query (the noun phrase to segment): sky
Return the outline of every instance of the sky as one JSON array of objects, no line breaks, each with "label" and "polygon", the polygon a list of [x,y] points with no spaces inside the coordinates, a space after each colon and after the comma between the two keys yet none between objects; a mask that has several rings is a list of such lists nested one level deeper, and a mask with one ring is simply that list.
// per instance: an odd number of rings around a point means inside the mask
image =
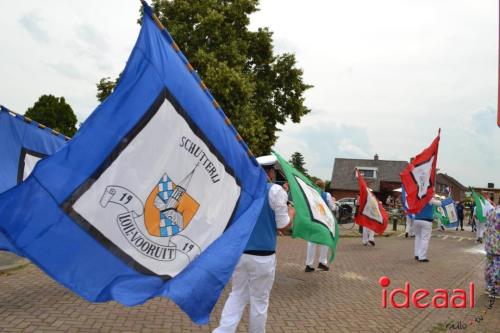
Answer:
[{"label": "sky", "polygon": [[[439,171],[452,176],[465,185],[484,186],[490,181],[500,188],[500,128],[496,126],[498,53],[498,0],[261,0],[258,12],[251,16],[251,30],[268,26],[274,33],[275,53],[295,53],[298,67],[304,70],[304,82],[315,86],[306,92],[305,104],[312,110],[299,124],[288,123],[282,126],[275,149],[287,158],[296,150],[303,154],[310,174],[330,180],[335,157],[372,159],[375,153],[386,160],[407,160],[428,146],[437,134],[438,128],[442,128],[438,162]],[[79,122],[83,122],[97,106],[96,83],[103,77],[115,78],[122,70],[135,42],[140,27],[137,23],[140,4],[138,0],[66,0],[24,0],[20,2],[0,0],[0,104],[22,114],[43,94],[64,96],[77,115]]]}]

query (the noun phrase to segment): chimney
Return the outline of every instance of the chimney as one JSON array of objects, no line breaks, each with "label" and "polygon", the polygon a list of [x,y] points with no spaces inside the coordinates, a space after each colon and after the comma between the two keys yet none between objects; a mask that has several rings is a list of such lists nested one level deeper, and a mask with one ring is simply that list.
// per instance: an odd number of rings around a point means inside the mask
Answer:
[{"label": "chimney", "polygon": [[379,160],[379,155],[377,154],[374,155],[374,160],[377,161]]},{"label": "chimney", "polygon": [[487,188],[492,188],[490,189],[494,188],[494,183],[488,183],[487,186]]}]

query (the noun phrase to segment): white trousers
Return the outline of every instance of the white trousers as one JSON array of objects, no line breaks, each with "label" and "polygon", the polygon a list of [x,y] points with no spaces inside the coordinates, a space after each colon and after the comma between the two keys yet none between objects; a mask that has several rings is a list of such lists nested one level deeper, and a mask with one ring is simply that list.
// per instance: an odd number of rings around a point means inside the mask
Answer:
[{"label": "white trousers", "polygon": [[221,317],[219,327],[212,332],[217,333],[235,332],[240,321],[244,310],[247,304],[250,303],[249,322],[249,332],[254,333],[261,333],[265,332],[269,299],[275,276],[276,258],[274,254],[269,256],[259,256],[243,254],[238,263],[232,277],[232,290],[224,306]]},{"label": "white trousers", "polygon": [[329,248],[325,245],[321,245],[310,242],[308,242],[307,245],[307,250],[306,265],[312,267],[313,267],[317,247],[318,249],[319,247],[319,263],[326,265],[328,264],[327,255],[328,257],[328,252]]},{"label": "white trousers", "polygon": [[363,244],[367,244],[370,241],[374,241],[374,237],[375,233],[374,231],[365,227],[363,227],[363,229],[362,240]]},{"label": "white trousers", "polygon": [[405,233],[408,233],[409,236],[414,236],[415,234],[413,224],[413,219],[408,216],[406,216],[406,222]]},{"label": "white trousers", "polygon": [[476,221],[476,234],[477,238],[483,238],[486,227],[486,224],[484,223],[482,223],[477,220]]},{"label": "white trousers", "polygon": [[432,231],[432,222],[422,220],[414,219],[415,243],[415,256],[418,256],[419,260],[427,259],[427,254],[429,243],[431,237]]}]

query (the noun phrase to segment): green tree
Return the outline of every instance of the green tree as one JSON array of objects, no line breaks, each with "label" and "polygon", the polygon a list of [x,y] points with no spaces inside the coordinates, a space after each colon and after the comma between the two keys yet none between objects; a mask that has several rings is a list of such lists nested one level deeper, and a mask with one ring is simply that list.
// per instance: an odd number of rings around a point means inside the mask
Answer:
[{"label": "green tree", "polygon": [[26,111],[25,116],[30,118],[63,134],[69,137],[73,136],[76,131],[77,118],[74,113],[70,105],[66,103],[64,97],[56,97],[52,95],[41,95],[35,104]]},{"label": "green tree", "polygon": [[97,89],[97,94],[96,96],[99,101],[102,102],[112,93],[117,83],[118,79],[114,80],[110,80],[112,79],[108,77],[101,79],[97,85],[96,83]]},{"label": "green tree", "polygon": [[[311,87],[303,82],[301,69],[296,66],[295,56],[291,54],[274,54],[273,48],[272,32],[267,28],[259,28],[256,32],[248,29],[250,15],[258,10],[258,0],[153,0],[153,10],[160,20],[169,30],[176,42],[210,89],[212,93],[234,125],[256,155],[269,154],[272,146],[276,142],[279,124],[284,124],[289,118],[294,122],[300,122],[301,117],[311,111],[304,104],[304,92]],[[108,84],[113,82],[108,79],[98,86],[98,95],[102,101],[111,91]]]},{"label": "green tree", "polygon": [[[294,152],[296,153],[293,153],[289,162],[295,169],[299,171],[305,175],[309,177],[307,170],[306,168],[305,170],[305,163],[303,155],[299,152]],[[320,179],[318,178],[314,177],[317,179]]]}]

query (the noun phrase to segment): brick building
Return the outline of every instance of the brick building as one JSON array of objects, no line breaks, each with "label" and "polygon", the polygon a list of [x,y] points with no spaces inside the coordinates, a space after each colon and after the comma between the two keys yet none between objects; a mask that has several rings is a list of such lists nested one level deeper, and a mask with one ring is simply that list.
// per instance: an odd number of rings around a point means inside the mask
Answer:
[{"label": "brick building", "polygon": [[446,187],[451,190],[451,196],[453,200],[457,201],[461,201],[465,200],[467,188],[454,178],[450,176],[445,173],[438,173],[436,177],[435,184],[435,192],[440,195],[446,195],[447,193]]},{"label": "brick building", "polygon": [[397,196],[399,192],[393,192],[393,190],[401,187],[401,183],[400,174],[409,163],[405,161],[380,160],[378,155],[375,155],[373,159],[361,159],[335,158],[330,189],[333,196],[337,199],[348,197],[355,197],[359,192],[358,182],[355,173],[355,169],[358,169],[365,179],[368,185],[374,192],[380,201],[385,202],[388,195]]}]

